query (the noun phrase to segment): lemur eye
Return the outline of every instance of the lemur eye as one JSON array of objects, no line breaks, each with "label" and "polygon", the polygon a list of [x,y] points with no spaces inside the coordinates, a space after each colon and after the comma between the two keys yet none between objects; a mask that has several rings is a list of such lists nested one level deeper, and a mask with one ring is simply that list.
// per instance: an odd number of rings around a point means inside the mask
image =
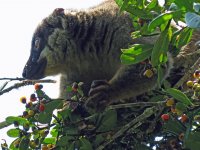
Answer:
[{"label": "lemur eye", "polygon": [[35,49],[37,49],[38,50],[40,46],[40,39],[38,38],[36,38],[34,45]]}]

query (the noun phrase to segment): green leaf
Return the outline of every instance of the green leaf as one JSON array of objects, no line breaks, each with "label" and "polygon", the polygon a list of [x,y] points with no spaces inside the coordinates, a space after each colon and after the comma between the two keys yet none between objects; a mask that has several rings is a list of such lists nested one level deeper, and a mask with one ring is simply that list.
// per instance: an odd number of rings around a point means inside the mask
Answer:
[{"label": "green leaf", "polygon": [[54,137],[48,137],[44,139],[42,143],[45,144],[56,144],[56,138]]},{"label": "green leaf", "polygon": [[158,5],[158,0],[154,0],[150,1],[150,2],[146,7],[145,9],[149,11],[151,10]]},{"label": "green leaf", "polygon": [[122,6],[124,2],[124,0],[115,0],[116,3],[120,6]]},{"label": "green leaf", "polygon": [[199,150],[200,144],[200,140],[199,142],[200,136],[200,132],[191,132],[188,137],[186,141],[185,140],[185,144],[186,148],[193,150]]},{"label": "green leaf", "polygon": [[190,0],[174,0],[174,2],[179,8],[179,9],[187,11],[193,11],[193,2]]},{"label": "green leaf", "polygon": [[70,136],[61,136],[57,142],[57,144],[55,145],[60,146],[68,146],[69,144],[69,140],[72,140],[74,138]]},{"label": "green leaf", "polygon": [[53,128],[50,132],[50,133],[52,136],[53,137],[57,137],[58,133],[58,129],[57,128]]},{"label": "green leaf", "polygon": [[156,28],[162,24],[165,24],[169,22],[169,20],[171,20],[173,16],[173,14],[171,11],[170,13],[168,12],[166,13],[164,13],[160,15],[155,18],[150,22],[148,28],[150,32],[151,30],[151,32],[155,30]]},{"label": "green leaf", "polygon": [[150,57],[152,50],[152,45],[135,44],[134,44],[131,48],[127,49],[122,49],[122,54],[120,60],[121,58],[122,63],[127,65],[131,64],[135,64],[145,60],[149,57]]},{"label": "green leaf", "polygon": [[6,118],[6,122],[9,123],[14,123],[14,121],[16,121],[21,125],[26,124],[24,123],[28,123],[28,122],[25,118],[12,116],[10,116]]},{"label": "green leaf", "polygon": [[176,4],[174,3],[172,3],[169,8],[169,9],[167,10],[174,11],[178,10],[178,8]]},{"label": "green leaf", "polygon": [[153,67],[155,67],[161,64],[165,63],[165,58],[167,55],[167,53],[170,41],[171,41],[172,33],[172,31],[170,27],[168,28],[167,28],[162,32],[161,33],[154,46],[152,51],[151,58],[151,63]]},{"label": "green leaf", "polygon": [[196,14],[191,12],[187,12],[185,15],[185,20],[188,27],[193,28],[200,28],[200,16]]},{"label": "green leaf", "polygon": [[64,120],[69,117],[70,119],[72,111],[70,108],[64,108],[64,109],[58,112],[58,115],[59,113]]},{"label": "green leaf", "polygon": [[95,147],[99,146],[105,139],[101,134],[97,135],[96,135],[95,139],[94,144]]},{"label": "green leaf", "polygon": [[52,118],[52,113],[40,112],[42,113],[39,113],[37,121],[43,124],[46,124],[51,122]]},{"label": "green leaf", "polygon": [[9,147],[10,150],[20,150],[17,148],[15,148],[14,143],[19,140],[20,142],[20,138],[18,138],[13,141],[12,142]]},{"label": "green leaf", "polygon": [[66,126],[68,127],[64,127],[63,131],[67,134],[70,135],[77,135],[78,133],[78,128],[74,126]]},{"label": "green leaf", "polygon": [[50,103],[45,104],[45,108],[44,112],[49,113],[53,113],[54,110],[62,105],[63,105],[63,101],[59,100],[54,100],[52,101],[48,102]]},{"label": "green leaf", "polygon": [[10,129],[7,131],[7,135],[10,137],[19,137],[20,133],[20,129]]},{"label": "green leaf", "polygon": [[157,68],[158,78],[157,80],[158,88],[160,88],[163,80],[164,78],[164,71],[160,66],[160,64]]},{"label": "green leaf", "polygon": [[150,19],[154,18],[155,17],[151,14],[153,13],[149,13],[151,12],[144,10],[146,9],[141,9],[136,6],[132,5],[128,5],[125,10],[133,15],[139,17],[137,18]]},{"label": "green leaf", "polygon": [[186,112],[187,110],[187,105],[185,105],[185,104],[181,102],[177,102],[175,107],[176,109],[181,111],[182,112]]},{"label": "green leaf", "polygon": [[72,90],[72,86],[67,86],[66,88],[66,92],[72,92],[73,88]]},{"label": "green leaf", "polygon": [[81,145],[80,150],[93,150],[92,145],[89,140],[88,140],[85,138],[80,138]]},{"label": "green leaf", "polygon": [[172,88],[170,88],[165,91],[177,100],[183,103],[188,106],[189,105],[193,105],[193,104],[189,98],[182,92],[179,90]]},{"label": "green leaf", "polygon": [[19,150],[28,150],[29,144],[30,139],[26,137],[23,137],[19,145]]},{"label": "green leaf", "polygon": [[184,28],[181,32],[178,37],[178,39],[176,43],[176,47],[179,48],[180,48],[185,45],[189,42],[192,36],[193,30],[194,29],[188,28]]},{"label": "green leaf", "polygon": [[117,112],[114,110],[110,110],[106,111],[103,115],[103,117],[100,123],[100,127],[99,125],[98,131],[103,132],[108,131],[114,128],[112,127],[115,127],[117,122]]},{"label": "green leaf", "polygon": [[184,132],[185,130],[184,126],[177,120],[173,120],[171,119],[169,120],[163,124],[163,131],[169,133],[171,133],[178,136],[179,134]]}]

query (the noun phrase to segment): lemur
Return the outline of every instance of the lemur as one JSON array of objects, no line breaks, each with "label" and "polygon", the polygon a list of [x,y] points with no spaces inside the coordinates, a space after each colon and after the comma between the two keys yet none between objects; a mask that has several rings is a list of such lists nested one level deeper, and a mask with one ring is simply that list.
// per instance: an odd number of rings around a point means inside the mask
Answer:
[{"label": "lemur", "polygon": [[[86,86],[85,90],[88,97],[87,105],[96,108],[103,108],[119,99],[124,99],[136,96],[142,94],[155,87],[157,82],[157,74],[153,75],[151,78],[141,75],[141,71],[144,67],[144,65],[140,63],[132,65],[125,65],[120,62],[121,48],[128,48],[132,44],[136,43],[145,44],[153,44],[156,39],[148,38],[132,39],[131,34],[134,30],[131,19],[128,13],[125,12],[119,13],[119,8],[114,0],[108,0],[96,6],[85,10],[65,10],[61,8],[55,9],[52,14],[42,20],[42,21],[36,29],[32,39],[30,56],[23,71],[23,77],[29,79],[40,79],[49,76],[61,74],[60,97],[65,98],[67,95],[64,87],[68,84],[82,81]],[[171,68],[167,67],[165,70],[165,79],[167,76]],[[172,60],[167,63],[171,66]]]}]

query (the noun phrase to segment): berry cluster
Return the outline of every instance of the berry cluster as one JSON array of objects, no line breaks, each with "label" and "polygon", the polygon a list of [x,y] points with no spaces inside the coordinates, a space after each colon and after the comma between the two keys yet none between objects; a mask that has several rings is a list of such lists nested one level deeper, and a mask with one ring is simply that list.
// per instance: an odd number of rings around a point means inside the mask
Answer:
[{"label": "berry cluster", "polygon": [[[166,106],[172,108],[170,109],[172,113],[177,115],[180,119],[182,123],[186,123],[188,120],[188,116],[182,112],[184,111],[180,109],[179,110],[180,105],[179,107],[180,103],[176,103],[174,99],[173,98],[169,98],[168,100],[167,98],[166,105]],[[163,114],[161,117],[162,120],[164,121],[168,121],[170,118],[170,114]]]},{"label": "berry cluster", "polygon": [[53,144],[43,144],[41,148],[41,146],[42,142],[49,133],[49,126],[42,128],[38,125],[38,116],[45,111],[45,105],[52,100],[42,91],[43,86],[40,84],[36,84],[34,85],[35,93],[31,94],[29,99],[28,99],[24,96],[20,98],[20,102],[25,105],[25,110],[21,116],[19,116],[23,119],[24,117],[24,120],[22,120],[16,121],[18,120],[13,121],[14,126],[16,127],[15,131],[18,131],[18,138],[12,142],[14,143],[10,144],[15,148],[23,149],[23,144],[21,143],[28,144],[28,147],[32,149],[36,149],[40,148],[43,150],[49,150],[55,147],[54,146]]},{"label": "berry cluster", "polygon": [[191,92],[193,92],[194,95],[191,97],[194,99],[198,99],[200,96],[200,70],[196,70],[193,75],[193,80],[190,80],[186,82],[187,87],[189,88]]}]

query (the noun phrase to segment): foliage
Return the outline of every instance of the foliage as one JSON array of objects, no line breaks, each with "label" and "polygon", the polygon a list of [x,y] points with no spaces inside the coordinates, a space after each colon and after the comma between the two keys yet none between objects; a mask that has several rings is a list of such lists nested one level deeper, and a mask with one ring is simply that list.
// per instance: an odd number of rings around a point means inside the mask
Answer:
[{"label": "foliage", "polygon": [[[190,149],[195,150],[199,149],[200,144],[199,140],[200,136],[200,106],[199,100],[200,96],[200,73],[199,68],[194,73],[193,77],[188,82],[182,84],[187,88],[179,89],[174,88],[170,81],[162,81],[162,67],[166,65],[169,51],[175,58],[179,53],[181,48],[190,41],[194,29],[200,27],[200,0],[165,0],[165,3],[161,6],[158,0],[115,0],[122,12],[126,11],[130,13],[133,20],[133,25],[136,30],[132,33],[132,38],[141,38],[146,37],[150,39],[157,37],[154,45],[138,44],[134,44],[128,49],[122,49],[121,61],[126,65],[140,63],[144,63],[148,66],[144,73],[147,77],[151,78],[152,73],[157,72],[159,77],[159,89],[148,93],[139,97],[139,102],[115,105],[109,106],[104,112],[92,114],[84,107],[85,98],[79,84],[75,83],[71,86],[67,87],[66,91],[72,98],[67,100],[59,99],[52,99],[42,90],[42,86],[38,84],[35,85],[35,92],[31,95],[29,100],[23,98],[25,109],[21,116],[10,116],[6,118],[6,122],[10,124],[14,124],[14,128],[8,130],[7,135],[15,139],[9,147],[5,142],[1,146],[4,150],[8,149],[17,150],[40,149],[73,150],[78,149],[82,150],[103,149],[159,149]],[[7,86],[7,81],[0,89],[1,92]],[[172,22],[175,22],[176,26],[171,26]]]}]

